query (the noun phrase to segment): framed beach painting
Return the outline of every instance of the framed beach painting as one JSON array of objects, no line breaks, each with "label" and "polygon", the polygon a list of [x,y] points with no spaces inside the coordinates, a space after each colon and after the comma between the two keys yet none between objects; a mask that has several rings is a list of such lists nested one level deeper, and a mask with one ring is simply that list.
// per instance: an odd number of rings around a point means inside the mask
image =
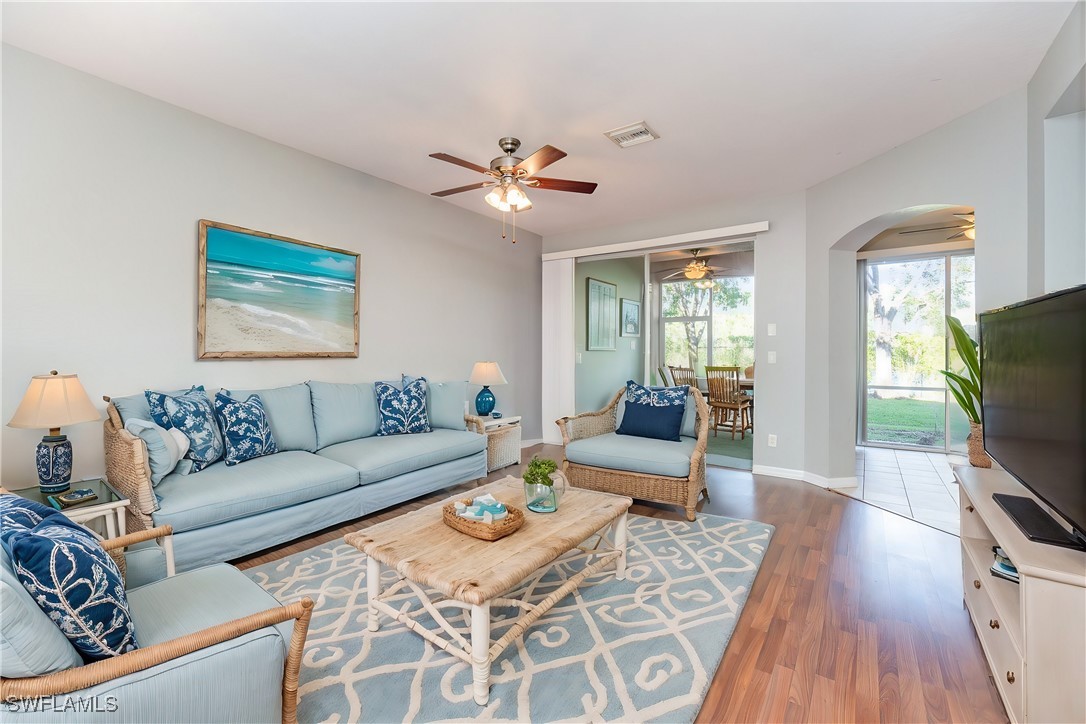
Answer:
[{"label": "framed beach painting", "polygon": [[588,351],[616,350],[618,321],[617,292],[617,285],[591,278],[587,278],[586,308],[587,312],[587,343],[586,347]]},{"label": "framed beach painting", "polygon": [[621,298],[620,313],[621,324],[620,327],[620,335],[626,337],[639,337],[641,321],[640,305],[639,301]]},{"label": "framed beach painting", "polygon": [[249,358],[309,358],[358,357],[360,254],[207,220],[199,220],[198,330],[197,335],[198,359]]}]

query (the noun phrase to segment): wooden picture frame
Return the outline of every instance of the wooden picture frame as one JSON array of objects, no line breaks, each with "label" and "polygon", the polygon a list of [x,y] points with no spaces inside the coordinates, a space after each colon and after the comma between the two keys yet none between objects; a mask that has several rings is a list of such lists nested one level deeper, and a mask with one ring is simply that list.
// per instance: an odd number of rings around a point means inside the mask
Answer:
[{"label": "wooden picture frame", "polygon": [[587,317],[586,330],[587,334],[586,345],[587,351],[614,351],[617,347],[618,307],[617,285],[592,278],[586,278],[586,311]]},{"label": "wooden picture frame", "polygon": [[349,251],[203,219],[199,221],[197,354],[199,359],[357,358],[359,354],[359,309],[360,253]]},{"label": "wooden picture frame", "polygon": [[641,337],[641,303],[637,300],[622,298],[620,301],[620,326],[619,324],[620,335],[624,337]]}]

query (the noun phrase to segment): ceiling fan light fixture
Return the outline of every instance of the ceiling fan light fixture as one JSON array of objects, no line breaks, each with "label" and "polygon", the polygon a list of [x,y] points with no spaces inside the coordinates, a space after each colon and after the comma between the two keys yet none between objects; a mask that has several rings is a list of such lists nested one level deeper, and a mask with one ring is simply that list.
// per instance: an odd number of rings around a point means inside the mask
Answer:
[{"label": "ceiling fan light fixture", "polygon": [[969,227],[964,230],[963,234],[967,239],[971,240],[975,240],[975,227]]},{"label": "ceiling fan light fixture", "polygon": [[702,289],[708,289],[712,287],[714,283],[712,277],[700,279],[694,282],[695,288]]}]

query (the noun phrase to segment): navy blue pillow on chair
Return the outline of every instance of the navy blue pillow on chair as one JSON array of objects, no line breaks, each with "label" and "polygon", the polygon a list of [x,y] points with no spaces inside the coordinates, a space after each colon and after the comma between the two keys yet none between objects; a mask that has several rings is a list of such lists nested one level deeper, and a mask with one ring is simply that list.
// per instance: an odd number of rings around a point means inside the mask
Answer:
[{"label": "navy blue pillow on chair", "polygon": [[667,405],[659,406],[647,404],[632,404],[627,401],[621,425],[616,432],[616,434],[679,442],[681,425],[686,405]]}]

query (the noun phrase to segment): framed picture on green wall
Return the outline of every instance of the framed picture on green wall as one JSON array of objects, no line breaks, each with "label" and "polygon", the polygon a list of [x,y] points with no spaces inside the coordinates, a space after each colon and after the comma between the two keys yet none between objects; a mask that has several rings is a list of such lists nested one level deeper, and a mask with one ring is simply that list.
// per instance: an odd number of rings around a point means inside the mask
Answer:
[{"label": "framed picture on green wall", "polygon": [[600,351],[615,350],[617,345],[618,308],[617,285],[591,278],[587,278],[586,308],[587,312],[587,342],[586,347],[588,351]]},{"label": "framed picture on green wall", "polygon": [[624,337],[639,337],[641,323],[640,302],[635,300],[627,299],[621,299],[620,314],[620,335]]}]

